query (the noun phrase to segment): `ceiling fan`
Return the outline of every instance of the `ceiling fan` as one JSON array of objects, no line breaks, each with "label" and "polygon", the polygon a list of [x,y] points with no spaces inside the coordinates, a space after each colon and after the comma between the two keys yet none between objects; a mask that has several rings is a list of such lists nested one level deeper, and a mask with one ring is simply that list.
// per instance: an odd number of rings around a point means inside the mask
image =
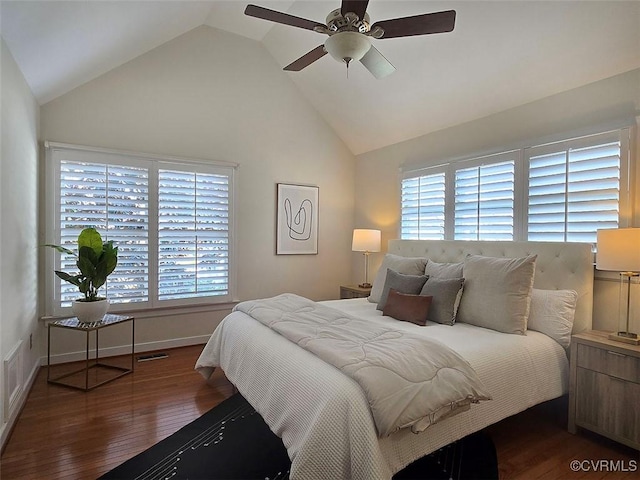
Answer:
[{"label": "ceiling fan", "polygon": [[317,47],[285,67],[286,71],[299,71],[321,58],[328,53],[338,61],[346,63],[347,69],[352,60],[360,61],[378,80],[392,73],[397,69],[370,43],[369,37],[382,39],[450,32],[454,27],[456,12],[451,10],[386,20],[371,24],[366,10],[370,0],[343,0],[340,8],[330,12],[326,19],[326,25],[321,23],[254,5],[247,5],[244,13],[249,16],[309,30],[328,35],[329,37],[324,44]]}]

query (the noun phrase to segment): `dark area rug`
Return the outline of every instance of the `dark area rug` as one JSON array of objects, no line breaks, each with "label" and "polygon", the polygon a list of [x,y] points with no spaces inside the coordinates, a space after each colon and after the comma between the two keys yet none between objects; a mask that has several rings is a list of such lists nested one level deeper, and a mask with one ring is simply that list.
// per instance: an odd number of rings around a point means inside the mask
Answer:
[{"label": "dark area rug", "polygon": [[[282,442],[269,428],[263,420],[240,394],[235,394],[174,434],[102,476],[99,480],[166,479],[214,480],[229,479],[288,479],[290,463],[286,450]],[[498,479],[498,470],[495,448],[490,438],[482,432],[478,432],[418,460],[397,474],[393,479],[455,479]]]}]

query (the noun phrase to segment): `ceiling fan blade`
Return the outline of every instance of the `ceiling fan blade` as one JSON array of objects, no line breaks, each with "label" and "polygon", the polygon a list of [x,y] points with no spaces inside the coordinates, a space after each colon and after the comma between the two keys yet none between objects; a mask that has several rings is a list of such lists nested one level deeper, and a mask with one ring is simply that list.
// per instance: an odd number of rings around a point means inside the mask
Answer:
[{"label": "ceiling fan blade", "polygon": [[310,30],[314,30],[317,26],[326,29],[326,25],[313,21],[258,6],[249,4],[246,8],[244,13],[249,16],[291,26]]},{"label": "ceiling fan blade", "polygon": [[380,79],[385,77],[396,71],[396,68],[372,45],[369,50],[360,61],[365,66],[369,72],[373,74],[376,79]]},{"label": "ceiling fan blade", "polygon": [[369,1],[370,0],[342,0],[341,13],[344,17],[348,12],[352,12],[356,14],[361,21],[364,17]]},{"label": "ceiling fan blade", "polygon": [[312,63],[323,57],[327,53],[324,49],[324,45],[320,45],[306,54],[304,55],[285,67],[284,66],[284,70],[289,71],[299,71],[308,66]]},{"label": "ceiling fan blade", "polygon": [[453,10],[439,12],[399,18],[377,22],[370,28],[373,30],[377,27],[383,28],[384,32],[382,39],[439,33],[451,32],[454,28],[456,12]]}]

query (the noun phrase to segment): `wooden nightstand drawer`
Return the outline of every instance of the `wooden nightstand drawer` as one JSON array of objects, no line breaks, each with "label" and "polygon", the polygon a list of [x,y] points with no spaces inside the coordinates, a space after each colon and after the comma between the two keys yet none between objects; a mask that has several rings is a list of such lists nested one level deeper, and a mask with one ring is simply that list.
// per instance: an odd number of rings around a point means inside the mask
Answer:
[{"label": "wooden nightstand drawer", "polygon": [[577,350],[577,367],[583,368],[621,379],[636,383],[640,383],[640,358],[621,353],[605,348],[598,348],[583,344],[579,344]]},{"label": "wooden nightstand drawer", "polygon": [[590,370],[578,368],[576,387],[578,391],[583,393],[576,398],[575,421],[577,425],[608,436],[624,443],[638,446],[640,439],[640,416],[637,412],[638,398],[640,398],[640,384],[624,381],[617,378]]}]

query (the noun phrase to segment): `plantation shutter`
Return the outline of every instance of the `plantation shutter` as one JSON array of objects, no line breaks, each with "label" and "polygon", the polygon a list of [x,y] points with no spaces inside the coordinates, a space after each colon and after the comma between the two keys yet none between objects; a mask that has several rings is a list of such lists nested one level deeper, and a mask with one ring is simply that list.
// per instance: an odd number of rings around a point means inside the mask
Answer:
[{"label": "plantation shutter", "polygon": [[[454,193],[455,199],[454,238],[458,240],[514,240],[514,213],[515,159],[503,162],[493,163],[485,163],[491,159],[484,159],[483,164],[471,167],[455,170],[455,182]],[[515,155],[512,153],[498,155],[502,157]]]},{"label": "plantation shutter", "polygon": [[[118,248],[118,264],[98,293],[109,298],[112,312],[220,303],[234,299],[235,273],[233,266],[233,202],[235,163],[204,161],[46,142],[46,177],[47,199],[45,224],[47,243],[63,246],[77,254],[77,237],[85,227],[95,227],[105,241],[112,241]],[[76,255],[64,255],[47,248],[46,262],[47,314],[69,315],[72,301],[81,296],[77,287],[56,277],[53,269],[77,275]]]},{"label": "plantation shutter", "polygon": [[[148,168],[62,160],[60,164],[59,188],[60,214],[60,244],[73,251],[77,251],[77,238],[84,227],[95,227],[101,234],[104,241],[113,240],[118,247],[118,267],[109,277],[106,284],[98,290],[101,296],[108,296],[110,303],[148,302],[149,273],[148,268],[149,251],[148,247],[149,175]],[[77,287],[62,281],[60,293],[61,306],[68,306],[80,296]],[[77,272],[76,257],[69,255],[61,255],[59,269],[68,272]]]},{"label": "plantation shutter", "polygon": [[445,231],[445,172],[439,172],[431,174],[409,177],[402,180],[401,187],[401,239],[444,239]]},{"label": "plantation shutter", "polygon": [[228,174],[204,173],[174,169],[160,169],[159,173],[158,188],[158,300],[181,299],[195,297],[229,295],[229,249],[230,243],[229,226],[230,178]]},{"label": "plantation shutter", "polygon": [[619,223],[621,176],[621,151],[620,132],[610,134],[597,135],[567,142],[528,149],[529,177],[528,240],[548,241],[595,242],[597,229],[617,228]]}]

